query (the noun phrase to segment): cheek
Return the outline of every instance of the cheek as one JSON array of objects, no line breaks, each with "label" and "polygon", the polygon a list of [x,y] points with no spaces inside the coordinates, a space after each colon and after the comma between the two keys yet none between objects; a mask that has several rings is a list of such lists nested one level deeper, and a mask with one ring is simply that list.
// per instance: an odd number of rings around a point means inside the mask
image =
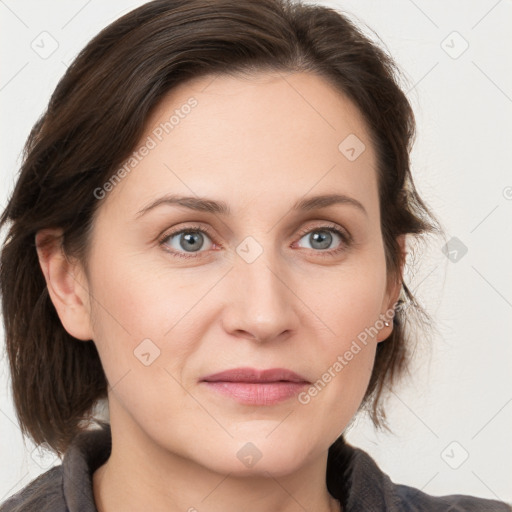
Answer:
[{"label": "cheek", "polygon": [[366,390],[373,367],[377,345],[376,337],[382,326],[379,316],[382,312],[382,303],[385,292],[386,281],[384,256],[378,259],[378,251],[369,257],[363,257],[344,267],[329,279],[329,286],[323,294],[316,294],[316,301],[310,293],[313,311],[317,312],[321,322],[329,328],[322,337],[317,337],[316,357],[322,360],[317,364],[318,373],[315,390],[311,389],[312,395],[319,396],[323,411],[334,410],[355,412]]},{"label": "cheek", "polygon": [[325,323],[330,327],[339,343],[336,344],[338,350],[343,349],[345,344],[366,332],[369,339],[375,337],[374,329],[380,314],[384,312],[382,306],[385,294],[386,280],[384,255],[379,256],[380,251],[376,248],[373,253],[368,252],[352,259],[347,265],[341,267],[335,274],[328,276],[323,294],[317,293],[318,299],[314,309]]},{"label": "cheek", "polygon": [[[193,307],[203,293],[207,292],[208,282],[203,281],[205,290],[201,290],[201,281],[195,278],[194,287],[190,286],[190,280],[186,278],[186,272],[175,269],[171,272],[163,265],[161,260],[156,261],[140,252],[132,252],[124,247],[114,245],[106,246],[101,252],[110,256],[103,258],[98,253],[93,261],[94,267],[92,272],[94,276],[94,295],[98,300],[97,308],[107,328],[121,333],[134,341],[154,337],[156,341],[168,336]],[[144,249],[149,252],[157,249]]]},{"label": "cheek", "polygon": [[323,382],[328,382],[331,389],[337,393],[341,390],[345,397],[357,397],[365,389],[372,370],[377,343],[376,336],[378,332],[381,297],[375,293],[375,283],[370,280],[365,284],[360,279],[352,284],[345,282],[342,293],[333,294],[329,297],[325,297],[318,310],[324,312],[325,324],[329,326],[329,333],[321,338],[317,338],[317,354],[322,360],[322,364],[317,367],[323,373],[319,376]]},{"label": "cheek", "polygon": [[361,403],[369,383],[374,363],[377,344],[372,328],[379,313],[379,301],[370,295],[365,294],[363,289],[359,288],[349,297],[340,297],[335,306],[331,305],[329,327],[335,332],[334,336],[330,333],[322,338],[317,338],[317,345],[312,356],[316,358],[316,380],[298,398],[305,408],[306,415],[315,417],[315,421],[329,429],[328,439],[334,440],[341,430],[345,428],[356,413]]},{"label": "cheek", "polygon": [[[94,339],[109,382],[116,382],[129,372],[147,386],[158,386],[160,379],[155,376],[155,372],[163,373],[161,378],[168,381],[170,377],[162,368],[166,368],[175,375],[189,354],[194,351],[194,337],[183,335],[183,326],[187,324],[188,316],[194,305],[206,290],[191,289],[178,274],[159,275],[153,267],[136,263],[132,257],[120,257],[102,258],[103,263],[95,265],[91,273],[94,275],[93,289],[93,321]],[[172,345],[172,353],[168,350]]]}]

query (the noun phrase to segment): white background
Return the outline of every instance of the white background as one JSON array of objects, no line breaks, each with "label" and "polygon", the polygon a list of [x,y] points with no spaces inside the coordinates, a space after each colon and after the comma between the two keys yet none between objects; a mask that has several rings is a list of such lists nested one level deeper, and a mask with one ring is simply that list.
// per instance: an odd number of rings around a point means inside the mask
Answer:
[{"label": "white background", "polygon": [[[457,236],[469,251],[456,262],[449,261],[442,252],[443,240],[433,240],[426,253],[418,253],[414,275],[409,268],[406,282],[434,318],[438,331],[431,341],[420,337],[412,380],[404,382],[388,400],[389,421],[395,435],[375,432],[365,415],[355,420],[347,432],[348,441],[370,453],[394,482],[411,485],[433,495],[466,494],[512,502],[512,265],[512,105],[511,38],[512,2],[508,0],[457,1],[355,0],[323,2],[343,11],[376,31],[409,80],[404,87],[417,115],[418,135],[413,154],[413,174],[421,195],[433,209],[447,230],[447,240]],[[29,1],[0,0],[0,42],[1,61],[0,88],[1,127],[0,142],[2,208],[12,188],[19,165],[21,149],[30,129],[43,110],[59,78],[80,49],[104,26],[143,2],[123,0]],[[2,350],[0,364],[0,502],[60,460],[36,456],[29,440],[24,444],[12,407],[6,358]],[[46,30],[59,46],[48,58],[41,58],[30,46],[40,44]],[[45,47],[51,49],[51,39],[45,39]]]}]

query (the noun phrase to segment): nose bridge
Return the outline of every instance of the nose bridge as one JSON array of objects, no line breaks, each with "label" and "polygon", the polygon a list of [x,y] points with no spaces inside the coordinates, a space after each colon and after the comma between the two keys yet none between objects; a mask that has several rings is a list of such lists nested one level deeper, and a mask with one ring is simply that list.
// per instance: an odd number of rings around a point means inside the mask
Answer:
[{"label": "nose bridge", "polygon": [[270,247],[265,247],[253,237],[247,237],[236,248],[237,253],[231,278],[236,280],[236,288],[240,291],[236,296],[236,303],[231,304],[229,320],[229,329],[242,330],[261,340],[277,336],[288,329],[293,328],[293,306],[292,299],[293,295],[287,287],[287,277],[276,250]]},{"label": "nose bridge", "polygon": [[285,286],[283,282],[285,276],[278,276],[283,267],[280,263],[277,255],[277,251],[271,246],[265,247],[252,237],[247,237],[237,248],[237,252],[238,256],[236,264],[236,271],[238,278],[245,282],[248,300],[254,299],[254,305],[263,312],[268,306],[282,307],[289,299]]}]

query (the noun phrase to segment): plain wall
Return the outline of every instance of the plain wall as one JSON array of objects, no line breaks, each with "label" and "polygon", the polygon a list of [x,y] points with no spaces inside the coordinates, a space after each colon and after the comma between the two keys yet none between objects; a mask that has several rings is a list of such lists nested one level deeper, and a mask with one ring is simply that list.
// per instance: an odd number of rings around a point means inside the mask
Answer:
[{"label": "plain wall", "polygon": [[[376,433],[365,415],[356,418],[347,431],[347,440],[370,453],[394,482],[411,485],[433,495],[466,494],[512,502],[512,268],[512,142],[512,39],[510,28],[512,9],[511,1],[471,1],[356,0],[321,2],[350,14],[353,19],[374,29],[404,72],[409,83],[404,85],[417,116],[418,134],[412,157],[414,178],[420,193],[446,227],[450,260],[442,249],[447,240],[433,240],[427,248],[423,246],[406,272],[406,282],[436,321],[437,332],[430,338],[420,335],[412,379],[406,381],[388,398],[388,417],[394,434]],[[60,77],[79,50],[104,26],[143,2],[139,1],[20,1],[6,0],[0,3],[0,39],[1,45],[0,104],[1,114],[0,157],[1,161],[0,188],[3,207],[11,190],[20,164],[21,149],[30,129],[41,113]],[[0,362],[0,502],[60,460],[38,452],[28,440],[24,443],[12,405],[7,364],[2,343],[2,358]]]}]

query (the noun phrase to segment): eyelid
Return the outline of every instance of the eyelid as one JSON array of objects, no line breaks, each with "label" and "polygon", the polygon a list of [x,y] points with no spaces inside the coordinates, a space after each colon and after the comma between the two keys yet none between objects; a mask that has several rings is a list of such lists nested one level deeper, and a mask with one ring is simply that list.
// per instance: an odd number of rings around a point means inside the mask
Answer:
[{"label": "eyelid", "polygon": [[331,229],[339,232],[340,235],[346,243],[352,243],[352,235],[345,228],[338,224],[328,221],[317,221],[322,223],[317,226],[309,226],[306,228],[304,228],[298,232],[298,235],[302,237],[304,235],[316,230],[323,230],[321,229],[329,230]]}]

